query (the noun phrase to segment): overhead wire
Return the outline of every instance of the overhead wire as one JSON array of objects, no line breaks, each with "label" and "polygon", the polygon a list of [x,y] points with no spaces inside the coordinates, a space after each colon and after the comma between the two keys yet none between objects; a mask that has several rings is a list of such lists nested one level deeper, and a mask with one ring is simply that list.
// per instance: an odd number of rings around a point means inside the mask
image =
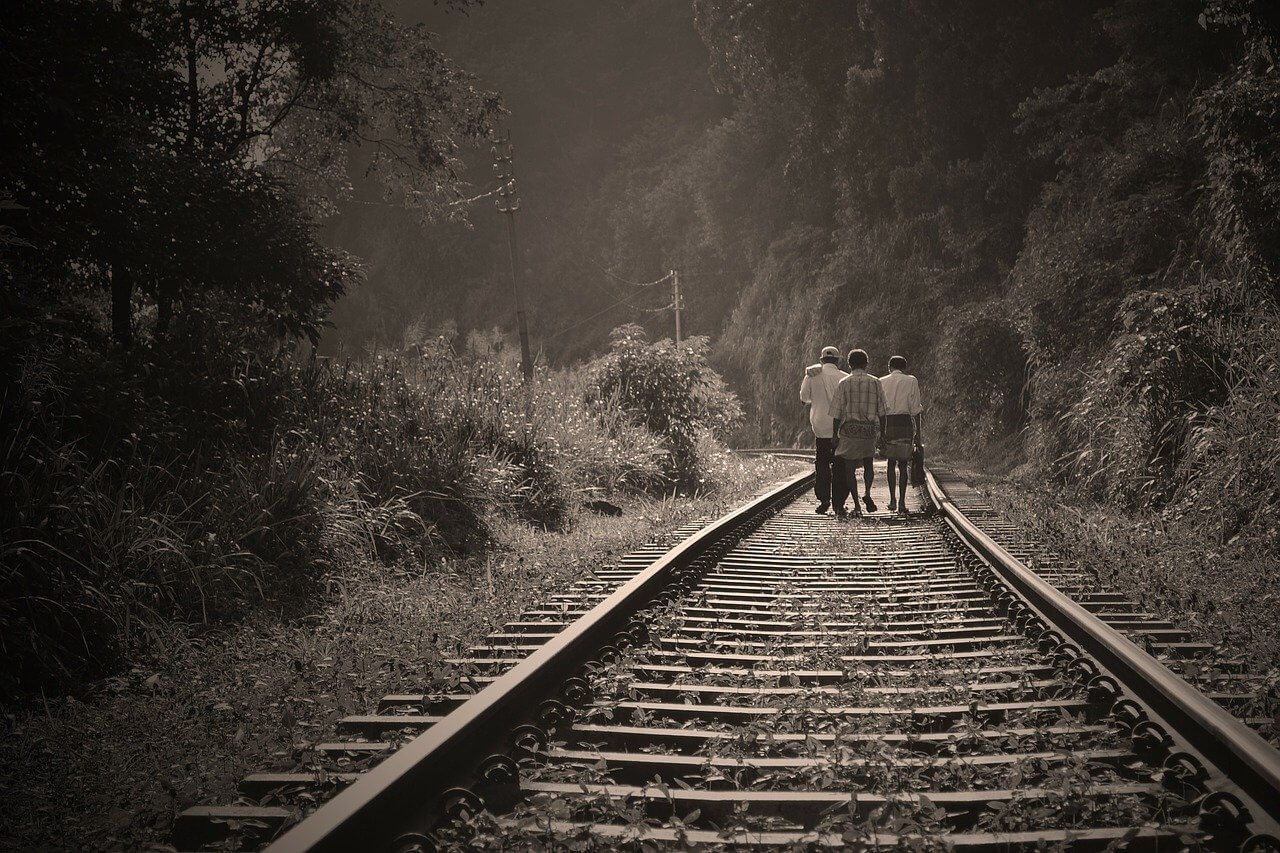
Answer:
[{"label": "overhead wire", "polygon": [[551,340],[566,332],[600,316],[621,305],[626,305],[634,310],[650,313],[659,313],[673,309],[674,303],[658,308],[649,309],[633,306],[624,299],[618,299],[601,310],[561,328],[550,334],[543,337],[543,341]]},{"label": "overhead wire", "polygon": [[[675,307],[673,302],[657,308],[648,308],[631,303],[627,296],[620,297],[593,279],[588,279],[599,289],[613,299],[611,303],[599,311],[578,320],[542,337],[543,342],[551,340],[612,310],[623,305],[637,312],[653,314],[669,311]],[[646,288],[658,285],[670,280],[675,272],[670,271],[660,278],[647,282],[637,282],[613,273],[598,263],[588,259],[574,258],[580,262],[584,260],[604,274],[622,283],[639,288]]]},{"label": "overhead wire", "polygon": [[602,265],[594,261],[588,260],[589,263],[611,278],[628,285],[639,288],[644,288],[651,287],[666,282],[672,278],[673,272],[669,270],[665,275],[652,281],[644,282],[633,281],[613,273]]},{"label": "overhead wire", "polygon": [[615,300],[615,304],[620,303],[625,304],[634,310],[642,312],[656,313],[667,310],[669,308],[648,308],[632,303],[627,296],[619,296],[611,290],[593,279],[587,279],[599,290]]}]

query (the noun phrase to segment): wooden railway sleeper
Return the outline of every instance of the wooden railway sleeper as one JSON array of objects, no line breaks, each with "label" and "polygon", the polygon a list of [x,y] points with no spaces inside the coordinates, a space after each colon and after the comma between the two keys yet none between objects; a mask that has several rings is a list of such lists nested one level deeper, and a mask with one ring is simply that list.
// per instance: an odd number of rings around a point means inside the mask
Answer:
[{"label": "wooden railway sleeper", "polygon": [[[1121,694],[1120,687],[1074,644],[1068,641],[1007,587],[984,561],[965,552],[957,562],[971,571],[987,612],[997,612],[1036,648],[1017,647],[1009,651],[1017,659],[1043,666],[1046,661],[1068,691],[1073,684],[1088,699],[1070,701],[1080,713],[1068,714],[1069,728],[1089,731],[1085,718],[1108,720],[1099,730],[1108,731],[1113,720],[1123,724],[1135,748],[1152,757],[1163,756],[1161,786],[1181,792],[1188,801],[1194,802],[1201,824],[1218,826],[1215,837],[1229,837],[1259,846],[1269,843],[1266,835],[1249,836],[1249,810],[1242,801],[1210,796],[1204,785],[1210,774],[1194,757],[1174,748],[1173,738],[1136,703]],[[509,755],[493,754],[479,764],[472,781],[443,791],[448,814],[473,815],[487,804],[500,811],[510,802],[513,790],[554,792],[554,783],[520,783],[520,763]],[[591,726],[574,722],[574,706],[589,702],[595,690],[591,676],[574,675],[559,681],[561,699],[547,699],[537,706],[535,718],[558,733],[572,731],[586,732]],[[715,545],[701,557],[675,571],[666,586],[650,598],[650,607],[657,601],[668,603],[706,593],[708,584],[703,583],[714,560],[730,550],[723,545]],[[647,629],[642,635],[635,627],[643,622],[634,616],[629,624],[607,636],[605,646],[595,650],[593,659],[577,667],[576,672],[586,673],[634,660],[634,648],[652,648]],[[983,666],[991,651],[936,656],[915,654],[841,655],[845,668],[889,665],[935,667],[948,657],[958,664],[968,659],[968,666]],[[731,601],[745,613],[750,607],[766,612],[799,599],[785,594],[753,597],[742,592],[702,598],[703,606],[718,612]],[[526,723],[510,732],[510,745],[516,755],[545,757],[551,735],[539,726]],[[711,795],[719,792],[670,792],[661,798],[647,796],[645,788],[617,786],[619,796],[633,796],[638,791],[646,809],[662,808],[660,801],[687,800],[707,803],[708,814],[726,801]],[[717,660],[732,661],[748,670],[765,661],[808,660],[804,655],[785,656],[707,654],[705,650],[687,655],[715,668]],[[920,717],[925,729],[907,734],[907,741],[922,746],[932,742],[936,723],[932,707]],[[402,834],[397,843],[404,851],[429,849],[427,835]],[[976,703],[954,709],[973,719],[991,720],[990,709]],[[650,727],[630,729],[637,738],[676,737],[676,731]],[[1124,796],[1159,797],[1150,786],[1114,786]],[[518,658],[496,657],[476,662],[476,668],[519,665]],[[758,797],[761,802],[801,804],[809,794],[798,792],[799,797]],[[1194,651],[1188,644],[1166,644],[1169,654]],[[605,597],[593,594],[576,599],[586,608]],[[707,707],[681,705],[681,713],[696,714],[711,710]],[[795,522],[784,520],[767,529],[801,529]],[[565,786],[574,788],[558,792],[564,796],[577,797],[582,786]],[[1032,716],[1032,731],[1040,731],[1046,721]],[[1095,596],[1091,601],[1104,605],[1122,603]],[[1063,707],[1063,700],[1047,699],[1042,704]],[[632,703],[664,711],[660,703]],[[621,732],[625,727],[601,727],[601,732]],[[805,731],[805,739],[827,735]],[[976,792],[975,797],[991,797],[992,791]],[[1008,707],[1026,707],[1027,703],[1003,703]],[[680,730],[681,736],[696,736],[694,731]],[[660,687],[677,691],[681,685],[675,684]],[[655,660],[685,660],[654,655]],[[571,624],[560,623],[566,632],[572,631]],[[876,737],[896,737],[890,731]],[[715,732],[703,732],[699,736],[712,737]],[[1002,657],[991,659],[993,663],[1010,659]],[[798,481],[792,483],[793,492],[798,490]],[[937,731],[938,738],[945,737],[945,731]]]}]

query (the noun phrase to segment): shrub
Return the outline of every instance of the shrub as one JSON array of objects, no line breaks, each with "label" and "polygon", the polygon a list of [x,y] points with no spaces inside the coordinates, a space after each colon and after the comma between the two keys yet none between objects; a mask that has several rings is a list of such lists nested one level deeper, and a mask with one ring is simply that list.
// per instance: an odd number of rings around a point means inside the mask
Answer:
[{"label": "shrub", "polygon": [[1186,450],[1187,441],[1208,410],[1225,400],[1228,365],[1232,358],[1219,318],[1229,315],[1221,289],[1211,287],[1193,290],[1133,293],[1123,301],[1118,317],[1120,328],[1108,345],[1083,371],[1062,367],[1044,371],[1038,382],[1043,413],[1057,410],[1052,421],[1042,424],[1043,449],[1053,451],[1051,466],[1061,479],[1075,484],[1087,494],[1132,508],[1164,505],[1178,484],[1174,475]]},{"label": "shrub", "polygon": [[[214,621],[234,618],[263,596],[299,605],[344,545],[356,544],[390,559],[424,560],[443,551],[474,550],[487,542],[485,516],[492,506],[510,507],[541,524],[562,523],[567,501],[545,443],[528,429],[510,428],[505,414],[459,398],[453,386],[414,381],[398,360],[377,360],[366,366],[258,356],[248,352],[225,374],[202,375],[186,357],[154,348],[143,367],[65,350],[29,360],[21,382],[12,383],[0,414],[6,438],[0,468],[0,644],[13,666],[6,669],[26,687],[107,671],[120,660],[129,643],[159,619]],[[199,367],[221,371],[224,362],[212,353]]]},{"label": "shrub", "polygon": [[726,435],[743,416],[738,400],[706,362],[709,343],[705,337],[693,337],[678,345],[667,339],[650,344],[643,329],[633,324],[613,330],[611,352],[592,364],[593,379],[588,401],[599,413],[615,405],[635,422],[661,438],[667,452],[664,473],[675,483],[684,488],[699,488],[705,481],[697,446],[704,431],[716,436]]},{"label": "shrub", "polygon": [[[1213,324],[1214,344],[1232,355],[1219,375],[1223,393],[1188,422],[1183,450],[1173,477],[1175,485],[1165,515],[1180,523],[1193,518],[1209,533],[1208,539],[1218,545],[1232,545],[1256,558],[1273,559],[1280,546],[1280,310],[1263,300],[1254,299],[1250,310],[1238,305],[1233,322]],[[1215,511],[1205,513],[1206,505]]]},{"label": "shrub", "polygon": [[930,431],[950,447],[962,450],[972,450],[1010,434],[1021,428],[1026,416],[1024,392],[1027,379],[1026,360],[1021,337],[1001,302],[989,302],[952,312],[944,326],[943,336],[938,348],[934,399],[928,403],[928,409],[939,416],[930,420]]},{"label": "shrub", "polygon": [[247,601],[317,573],[323,562],[318,459],[281,442],[265,454],[218,461],[192,452],[160,462],[141,451],[121,458],[92,458],[75,443],[50,443],[55,425],[28,420],[16,424],[0,466],[0,643],[12,667],[6,671],[25,686],[99,672],[116,664],[129,640],[142,636],[156,619],[176,617],[204,621],[234,616]]},{"label": "shrub", "polygon": [[587,371],[575,370],[540,374],[534,402],[534,416],[540,430],[557,450],[558,463],[566,479],[579,490],[610,495],[616,492],[642,494],[660,491],[667,485],[664,463],[669,456],[660,438],[632,420],[620,405],[617,393],[592,405],[585,401],[593,395]]},{"label": "shrub", "polygon": [[[262,599],[301,607],[334,562],[368,557],[420,566],[443,556],[476,552],[488,546],[494,512],[554,530],[570,523],[574,493],[665,491],[672,483],[674,448],[680,453],[684,484],[707,486],[708,476],[736,477],[709,431],[729,424],[737,411],[732,398],[704,364],[705,344],[640,346],[617,386],[601,388],[593,371],[541,372],[528,388],[510,363],[440,337],[422,341],[404,354],[358,362],[302,358],[258,340],[238,340],[218,326],[205,338],[145,342],[129,355],[103,359],[77,337],[25,353],[0,408],[6,441],[0,461],[0,646],[11,662],[9,688],[34,688],[109,672],[159,620],[214,622],[238,618]],[[652,382],[663,383],[646,421],[635,414]]]}]

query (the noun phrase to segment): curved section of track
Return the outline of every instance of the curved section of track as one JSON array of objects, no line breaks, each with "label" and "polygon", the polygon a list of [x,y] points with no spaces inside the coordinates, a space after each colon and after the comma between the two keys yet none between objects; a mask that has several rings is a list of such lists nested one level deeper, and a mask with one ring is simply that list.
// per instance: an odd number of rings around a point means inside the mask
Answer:
[{"label": "curved section of track", "polygon": [[284,821],[316,785],[350,785],[274,842],[273,850],[418,850],[467,845],[470,849],[844,846],[925,849],[1149,848],[1274,849],[1280,803],[1280,754],[1125,639],[1027,569],[964,517],[933,480],[908,519],[876,516],[842,525],[798,499],[812,481],[801,475],[642,564],[622,565],[530,612],[457,664],[457,677],[417,694],[389,696],[355,733],[426,730],[392,752],[392,743],[355,740],[330,744],[334,755],[384,748],[390,756],[362,775],[321,772],[261,774],[245,782],[270,801],[186,817]]}]

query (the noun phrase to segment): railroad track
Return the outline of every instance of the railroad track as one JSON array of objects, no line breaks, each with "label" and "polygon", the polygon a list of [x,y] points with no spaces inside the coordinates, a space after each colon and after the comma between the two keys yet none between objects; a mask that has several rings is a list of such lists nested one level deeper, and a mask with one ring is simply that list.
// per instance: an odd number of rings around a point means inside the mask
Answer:
[{"label": "railroad track", "polygon": [[1161,639],[1165,657],[1195,655],[1164,623],[1105,592],[1093,592],[1070,566],[1032,572],[961,510],[932,476],[906,520],[879,515],[844,525],[811,512],[808,476],[797,476],[674,546],[637,552],[521,616],[454,664],[454,675],[419,692],[386,696],[375,714],[344,720],[343,738],[319,747],[306,765],[245,778],[243,804],[190,810],[180,817],[174,839],[181,850],[219,843],[280,850],[591,849],[883,847],[926,850],[1127,849],[1280,850],[1280,752],[1117,630]]}]

